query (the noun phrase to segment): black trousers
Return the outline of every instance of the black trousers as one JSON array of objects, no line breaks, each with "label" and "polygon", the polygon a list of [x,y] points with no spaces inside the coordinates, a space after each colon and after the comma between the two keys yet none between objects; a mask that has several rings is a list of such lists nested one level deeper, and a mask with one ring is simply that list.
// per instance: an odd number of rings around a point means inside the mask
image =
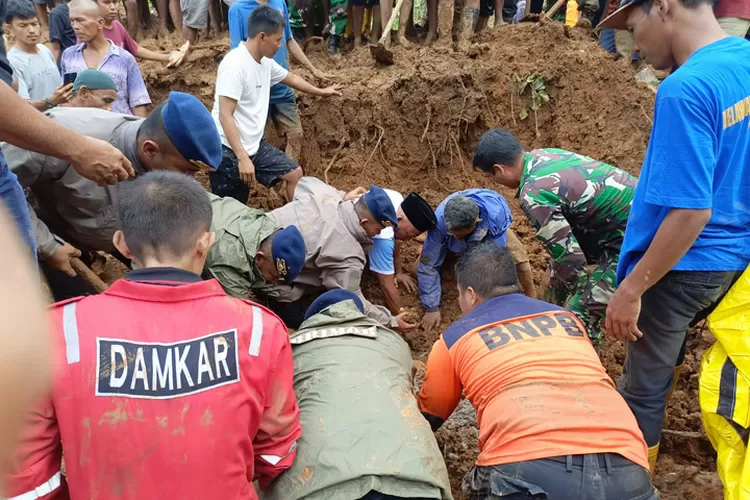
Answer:
[{"label": "black trousers", "polygon": [[282,302],[269,297],[260,297],[264,304],[282,319],[287,328],[298,330],[304,319],[305,314],[312,302],[321,294],[310,294],[304,296],[296,301],[292,302]]}]

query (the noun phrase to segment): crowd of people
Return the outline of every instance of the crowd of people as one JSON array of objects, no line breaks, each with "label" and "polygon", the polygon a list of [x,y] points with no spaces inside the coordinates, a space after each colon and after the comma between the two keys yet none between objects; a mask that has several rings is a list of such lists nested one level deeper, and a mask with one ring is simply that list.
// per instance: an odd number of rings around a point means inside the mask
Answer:
[{"label": "crowd of people", "polygon": [[[313,5],[237,0],[228,11],[232,47],[219,64],[211,112],[194,96],[176,91],[153,108],[135,57],[179,65],[187,52],[158,53],[140,47],[117,20],[117,1],[73,0],[46,12],[46,4],[9,0],[1,17],[15,44],[6,57],[0,49],[1,152],[0,157],[0,247],[9,271],[2,281],[0,453],[0,494],[12,500],[67,498],[243,498],[373,500],[453,498],[446,463],[434,434],[465,397],[477,411],[479,457],[462,485],[469,498],[659,499],[652,483],[667,403],[684,359],[688,330],[716,307],[750,264],[750,43],[723,31],[710,0],[628,0],[599,25],[632,34],[641,57],[656,69],[673,72],[658,88],[651,136],[639,178],[593,158],[557,148],[528,149],[507,129],[487,130],[475,147],[472,166],[493,182],[515,190],[515,202],[490,189],[473,188],[450,194],[435,208],[421,196],[372,185],[345,192],[305,174],[298,160],[304,136],[293,90],[335,101],[342,91],[338,84],[320,88],[288,70],[289,55],[320,79],[328,78],[305,57],[289,15],[294,10],[305,19]],[[548,283],[537,293],[527,252],[513,232],[510,203],[518,203],[550,259]],[[745,401],[737,369],[727,354],[719,357],[722,393],[716,412],[741,438],[749,429],[734,412],[734,401]],[[100,294],[78,274],[100,252],[107,252],[132,270]],[[205,25],[210,2],[158,3],[192,43]],[[438,333],[415,397],[415,365],[404,334],[417,328]],[[604,336],[627,343],[623,373],[615,386],[597,355]],[[442,269],[454,265],[461,318],[448,325],[442,319]],[[287,204],[268,212],[247,206],[255,182],[280,188]],[[400,255],[402,243],[425,236],[417,264],[410,270]],[[383,305],[362,293],[362,280],[368,266],[382,288]],[[269,119],[288,140],[284,152],[262,139]],[[51,332],[45,336],[40,275],[56,301],[48,314]],[[403,308],[403,294],[416,294],[425,312],[420,320]],[[468,2],[458,19],[486,23],[488,5],[475,17]],[[44,21],[56,32],[51,49],[39,43]],[[208,173],[210,193],[191,176]],[[128,15],[142,11],[140,2],[127,3]],[[62,6],[70,22],[72,37],[59,17]],[[490,6],[506,15],[502,1]],[[355,1],[354,16],[366,15]]]}]

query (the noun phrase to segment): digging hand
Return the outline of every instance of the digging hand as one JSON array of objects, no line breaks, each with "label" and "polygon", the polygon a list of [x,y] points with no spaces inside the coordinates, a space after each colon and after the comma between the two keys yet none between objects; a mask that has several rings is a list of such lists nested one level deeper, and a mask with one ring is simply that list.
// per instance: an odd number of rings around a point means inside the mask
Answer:
[{"label": "digging hand", "polygon": [[399,284],[403,286],[407,293],[412,294],[416,293],[418,289],[416,281],[407,273],[402,272],[397,274],[394,279],[396,288],[399,288]]},{"label": "digging hand", "polygon": [[170,52],[170,55],[168,63],[166,67],[169,68],[173,67],[177,67],[183,63],[187,55],[190,46],[190,42],[186,42],[180,49]]},{"label": "digging hand", "polygon": [[441,321],[441,315],[440,311],[435,311],[433,312],[427,312],[423,317],[421,323],[422,328],[426,331],[431,331],[439,326]]},{"label": "digging hand", "polygon": [[340,90],[342,86],[339,84],[335,84],[335,85],[327,87],[321,90],[321,96],[327,97],[336,96],[342,96],[342,94]]},{"label": "digging hand", "polygon": [[400,332],[407,332],[416,329],[419,325],[415,323],[408,323],[405,318],[408,312],[404,312],[397,315],[396,318],[399,325],[395,328]]},{"label": "digging hand", "polygon": [[47,260],[47,264],[52,268],[63,272],[71,277],[76,277],[77,274],[71,264],[71,259],[74,257],[80,257],[81,253],[78,249],[67,243],[65,243],[57,249]]},{"label": "digging hand", "polygon": [[321,80],[327,81],[332,79],[332,76],[316,68],[314,68],[311,72],[315,78],[317,78]]}]

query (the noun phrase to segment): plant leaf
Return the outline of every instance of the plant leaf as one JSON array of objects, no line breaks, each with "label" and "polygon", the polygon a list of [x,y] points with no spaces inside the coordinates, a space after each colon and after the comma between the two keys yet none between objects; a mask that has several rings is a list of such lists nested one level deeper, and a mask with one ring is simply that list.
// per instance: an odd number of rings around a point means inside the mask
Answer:
[{"label": "plant leaf", "polygon": [[525,120],[528,116],[528,110],[525,106],[520,112],[519,114],[519,118],[522,120]]}]

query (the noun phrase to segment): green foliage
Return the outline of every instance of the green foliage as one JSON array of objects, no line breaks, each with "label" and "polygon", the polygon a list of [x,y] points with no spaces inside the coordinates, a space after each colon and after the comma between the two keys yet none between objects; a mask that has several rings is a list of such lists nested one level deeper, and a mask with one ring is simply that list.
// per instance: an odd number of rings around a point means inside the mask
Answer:
[{"label": "green foliage", "polygon": [[519,95],[526,97],[519,115],[520,120],[525,120],[529,115],[529,110],[534,113],[536,132],[538,137],[540,135],[538,128],[537,112],[544,104],[549,102],[549,96],[547,92],[546,81],[541,75],[536,74],[532,74],[524,77],[516,77]]}]

